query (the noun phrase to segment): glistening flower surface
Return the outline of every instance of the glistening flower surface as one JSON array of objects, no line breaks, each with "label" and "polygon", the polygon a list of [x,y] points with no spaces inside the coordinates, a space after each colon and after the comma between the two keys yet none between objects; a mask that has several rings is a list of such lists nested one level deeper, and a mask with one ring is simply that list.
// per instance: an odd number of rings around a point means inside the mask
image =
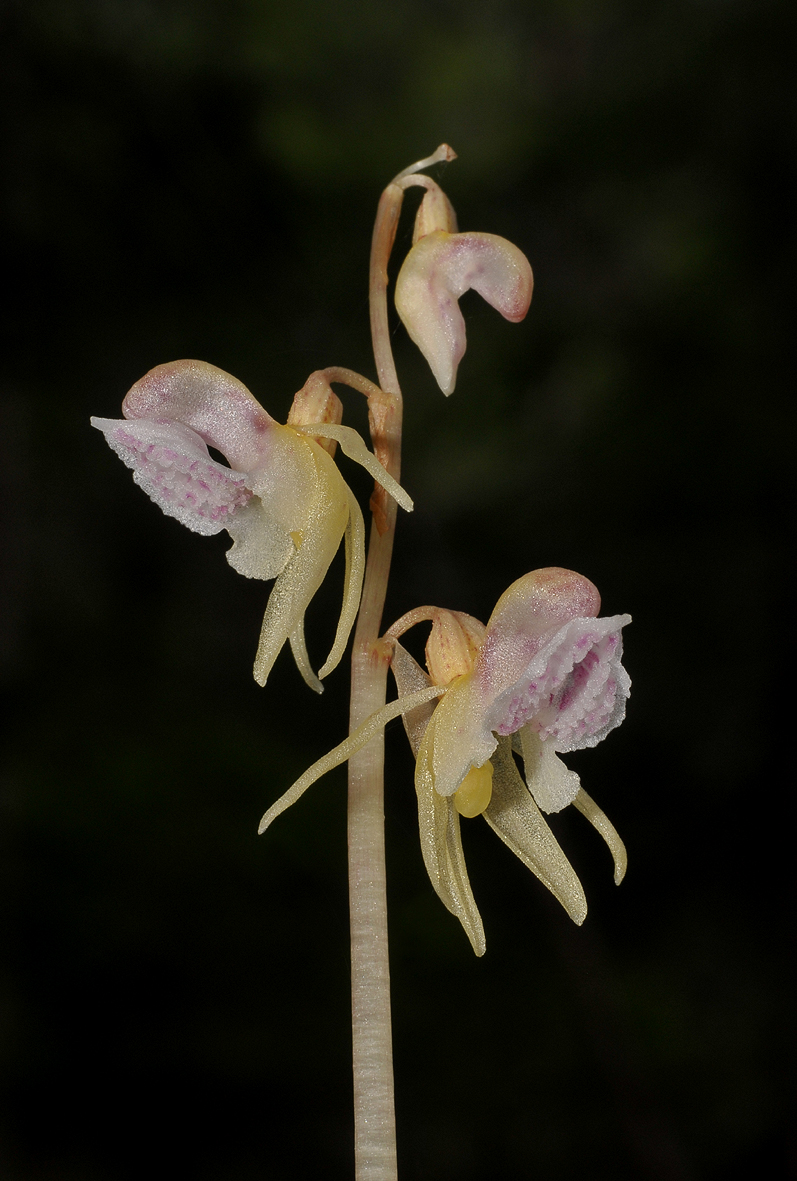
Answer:
[{"label": "glistening flower surface", "polygon": [[[573,803],[605,838],[614,858],[616,883],[625,875],[625,848],[610,822],[580,786],[579,777],[562,763],[557,753],[594,745],[622,721],[631,682],[621,664],[621,628],[631,620],[628,615],[597,619],[601,599],[592,583],[571,571],[551,568],[530,573],[513,584],[500,599],[486,627],[470,616],[431,607],[411,611],[389,629],[386,638],[394,644],[392,666],[400,696],[311,769],[263,816],[261,832],[320,776],[362,747],[389,719],[402,714],[416,760],[415,784],[418,800],[421,843],[426,869],[441,900],[461,921],[477,954],[485,952],[484,931],[468,878],[460,834],[460,816],[482,815],[498,835],[556,896],[577,924],[586,916],[586,901],[581,884],[543,816]],[[432,631],[426,651],[428,675],[397,640],[404,631],[422,621],[432,621]],[[525,778],[521,776],[512,751],[522,756]]]},{"label": "glistening flower surface", "polygon": [[[288,639],[303,677],[318,692],[322,688],[310,665],[304,642],[303,618],[344,536],[346,551],[344,600],[333,647],[318,677],[326,676],[341,660],[358,607],[364,568],[364,524],[360,509],[331,456],[318,439],[332,439],[372,473],[408,509],[413,503],[368,451],[355,431],[330,421],[284,426],[274,421],[238,379],[202,361],[184,360],[157,366],[132,387],[123,403],[124,420],[92,419],[92,424],[103,432],[110,446],[134,472],[134,479],[163,511],[196,532],[207,535],[226,529],[235,541],[226,558],[237,572],[256,579],[277,579],[267,604],[254,670],[255,679],[263,685],[281,648]],[[226,467],[209,456],[208,445],[218,448],[231,466]]]}]

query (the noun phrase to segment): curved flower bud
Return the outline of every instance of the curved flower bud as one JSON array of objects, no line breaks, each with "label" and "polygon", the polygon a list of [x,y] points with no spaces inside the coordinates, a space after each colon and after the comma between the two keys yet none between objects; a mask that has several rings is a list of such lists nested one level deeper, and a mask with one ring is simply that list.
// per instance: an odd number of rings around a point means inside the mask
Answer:
[{"label": "curved flower bud", "polygon": [[423,353],[443,393],[450,396],[455,387],[457,368],[466,350],[465,324],[457,301],[469,289],[474,289],[506,319],[515,322],[523,320],[529,308],[533,286],[532,269],[521,251],[505,239],[489,233],[449,233],[441,228],[420,236],[407,255],[396,282],[395,299],[396,308],[411,338]]},{"label": "curved flower bud", "polygon": [[[278,579],[267,604],[254,671],[255,679],[263,685],[282,646],[289,639],[302,675],[317,692],[323,688],[310,667],[304,643],[303,621],[306,608],[319,587],[344,535],[346,539],[346,571],[344,601],[333,648],[319,676],[324,676],[340,662],[358,607],[364,567],[364,525],[361,511],[328,452],[311,436],[345,436],[344,451],[358,451],[349,435],[355,435],[377,480],[381,475],[411,508],[411,502],[363,445],[356,433],[336,424],[337,408],[327,407],[320,423],[310,424],[298,409],[303,425],[283,426],[273,420],[240,381],[207,363],[187,359],[155,367],[131,388],[123,403],[124,420],[91,419],[113,449],[134,472],[134,478],[162,510],[195,531],[208,535],[226,528],[235,542],[227,556],[232,567],[249,578]],[[217,448],[230,463],[229,469],[211,458],[207,445]]]}]

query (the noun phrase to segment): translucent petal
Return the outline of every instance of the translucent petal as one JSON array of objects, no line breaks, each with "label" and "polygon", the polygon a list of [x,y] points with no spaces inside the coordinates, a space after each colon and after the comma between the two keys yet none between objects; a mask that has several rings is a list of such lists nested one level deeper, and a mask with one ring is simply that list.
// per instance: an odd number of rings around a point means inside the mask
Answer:
[{"label": "translucent petal", "polygon": [[462,677],[450,686],[446,695],[435,711],[435,739],[431,754],[436,789],[440,795],[452,796],[470,769],[484,764],[491,756],[498,741],[485,724],[484,703],[473,674]]},{"label": "translucent petal", "polygon": [[293,656],[301,675],[309,687],[319,694],[323,693],[324,687],[320,680],[313,671],[307,651],[304,630],[304,616],[291,633],[289,639]]},{"label": "translucent petal", "polygon": [[264,685],[278,653],[304,615],[308,605],[317,591],[337,550],[349,520],[350,508],[346,485],[329,456],[320,448],[308,441],[305,445],[312,450],[315,472],[313,501],[308,515],[304,519],[299,545],[275,584],[266,608],[254,670],[255,681]]},{"label": "translucent petal", "polygon": [[603,812],[584,790],[581,788],[573,802],[575,808],[585,816],[604,839],[611,852],[614,863],[614,878],[615,884],[619,885],[624,878],[627,868],[627,855],[624,843],[614,827]]},{"label": "translucent petal", "polygon": [[526,725],[519,732],[524,763],[526,784],[540,810],[549,814],[561,811],[575,800],[580,789],[580,780],[576,772],[569,770],[556,754],[552,742],[543,742],[532,726]]},{"label": "translucent petal", "polygon": [[274,579],[283,571],[295,549],[294,542],[289,534],[272,516],[259,497],[254,496],[243,509],[237,511],[226,526],[235,543],[227,553],[227,560],[236,571],[247,577],[266,580]]},{"label": "translucent petal", "polygon": [[444,905],[459,919],[477,955],[484,955],[485,941],[482,921],[472,893],[465,863],[461,840],[459,816],[451,799],[442,797],[436,789],[432,757],[435,723],[440,706],[433,714],[419,749],[416,764],[415,784],[418,801],[420,837],[424,863],[433,886]]},{"label": "translucent petal", "polygon": [[365,527],[362,512],[356,499],[344,483],[348,503],[349,515],[345,533],[345,570],[343,603],[332,648],[323,666],[319,671],[319,678],[324,678],[338,665],[344,654],[350,632],[355,622],[359,606],[365,567]]},{"label": "translucent petal", "polygon": [[[411,655],[398,641],[394,641],[394,649],[391,659],[391,669],[395,678],[399,698],[419,690],[432,683],[429,677]],[[403,722],[413,753],[417,757],[419,747],[427,726],[437,703],[433,701],[403,713]]]},{"label": "translucent petal", "polygon": [[512,755],[510,739],[501,738],[491,761],[494,769],[492,798],[484,814],[486,820],[503,841],[558,899],[573,920],[580,925],[587,914],[587,903],[581,883],[523,782]]},{"label": "translucent petal", "polygon": [[412,511],[414,506],[412,500],[398,482],[390,475],[372,452],[368,449],[359,433],[353,429],[339,424],[316,423],[296,428],[308,436],[318,436],[333,439],[339,443],[344,454],[365,468],[369,473],[396,501],[405,511]]}]

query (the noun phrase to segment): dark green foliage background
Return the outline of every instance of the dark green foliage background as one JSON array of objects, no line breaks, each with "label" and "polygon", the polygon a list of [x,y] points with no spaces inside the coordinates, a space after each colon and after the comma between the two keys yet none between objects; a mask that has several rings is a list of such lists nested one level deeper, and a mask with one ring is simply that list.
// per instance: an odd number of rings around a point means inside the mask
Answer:
[{"label": "dark green foliage background", "polygon": [[[152,1172],[216,1181],[352,1176],[344,773],[331,776],[259,841],[255,826],[266,805],[346,731],[346,667],[314,698],[284,654],[263,692],[250,673],[267,587],[238,578],[225,563],[226,538],[200,539],[158,513],[88,425],[89,414],[114,417],[130,384],[158,362],[196,355],[237,374],[281,421],[310,370],[337,363],[372,374],[367,327],[367,258],[374,203],[390,176],[446,139],[461,157],[441,173],[464,227],[504,234],[529,254],[538,281],[531,316],[517,328],[466,296],[469,346],[455,396],[445,401],[400,328],[394,338],[407,401],[404,482],[418,510],[401,521],[386,621],[425,601],[487,616],[500,592],[527,569],[554,564],[576,568],[600,585],[606,613],[632,612],[625,646],[635,691],[623,730],[572,763],[628,841],[629,879],[615,891],[605,848],[577,814],[554,822],[586,885],[592,911],[581,932],[481,823],[467,825],[466,849],[489,944],[481,962],[427,885],[419,852],[409,753],[398,722],[388,732],[387,816],[400,1160],[406,1179],[629,1178],[720,1181],[797,1176],[797,1148],[788,1128],[790,878],[792,777],[780,770],[787,732],[785,507],[793,450],[785,357],[794,270],[794,109],[786,0],[494,0],[341,0],[37,0],[1,6],[3,349],[0,355],[4,591],[0,619],[5,739],[0,799],[0,1172],[9,1181],[125,1181]],[[310,612],[310,650],[322,656],[333,629],[343,569],[337,565]],[[343,461],[354,488],[365,500],[369,483]]]}]

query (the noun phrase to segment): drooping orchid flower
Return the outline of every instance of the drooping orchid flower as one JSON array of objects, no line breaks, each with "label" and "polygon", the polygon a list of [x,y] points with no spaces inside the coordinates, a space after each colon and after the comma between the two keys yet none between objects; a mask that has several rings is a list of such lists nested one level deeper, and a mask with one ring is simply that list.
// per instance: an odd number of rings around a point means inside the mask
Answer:
[{"label": "drooping orchid flower", "polygon": [[[340,424],[342,405],[321,374],[313,376],[294,401],[288,425],[277,424],[238,379],[203,361],[183,360],[155,367],[133,386],[123,401],[124,420],[90,419],[134,474],[134,479],[163,511],[200,534],[211,535],[226,529],[235,542],[226,557],[235,570],[249,578],[277,580],[268,601],[254,667],[255,680],[264,685],[279,651],[288,640],[301,673],[311,687],[322,692],[320,680],[339,664],[358,609],[364,569],[364,525],[361,510],[331,456],[335,444],[364,467],[407,510],[413,502],[368,450],[357,432]],[[313,673],[304,642],[304,612],[319,587],[344,535],[346,554],[344,600],[332,649],[318,676]],[[208,444],[221,452],[231,466],[224,466],[209,455]]]},{"label": "drooping orchid flower", "polygon": [[[486,626],[466,614],[428,607],[410,612],[389,628],[384,639],[393,645],[392,666],[400,695],[309,770],[268,810],[260,824],[261,833],[319,777],[368,742],[391,718],[402,715],[416,759],[415,779],[423,856],[430,879],[442,901],[461,921],[478,956],[485,952],[484,932],[467,875],[460,833],[460,816],[483,816],[498,835],[556,896],[577,924],[583,922],[587,907],[581,884],[543,816],[573,803],[603,836],[612,852],[618,885],[625,873],[626,855],[622,841],[602,811],[580,786],[579,776],[565,767],[558,754],[595,745],[623,720],[631,682],[620,662],[622,651],[621,629],[631,620],[628,615],[597,619],[601,599],[593,584],[578,574],[555,567],[528,573],[503,593]],[[397,640],[409,627],[430,620],[433,628],[426,650],[427,674]],[[526,777],[521,776],[514,754],[521,756]]]},{"label": "drooping orchid flower", "polygon": [[530,305],[533,287],[532,270],[524,254],[510,242],[494,234],[473,232],[458,233],[455,211],[442,190],[426,176],[407,178],[407,183],[423,183],[427,189],[417,213],[412,246],[398,275],[395,291],[396,308],[411,338],[424,355],[443,393],[450,396],[455,387],[457,368],[466,350],[466,330],[458,300],[469,289],[474,289],[508,321],[519,322],[524,318]]}]

